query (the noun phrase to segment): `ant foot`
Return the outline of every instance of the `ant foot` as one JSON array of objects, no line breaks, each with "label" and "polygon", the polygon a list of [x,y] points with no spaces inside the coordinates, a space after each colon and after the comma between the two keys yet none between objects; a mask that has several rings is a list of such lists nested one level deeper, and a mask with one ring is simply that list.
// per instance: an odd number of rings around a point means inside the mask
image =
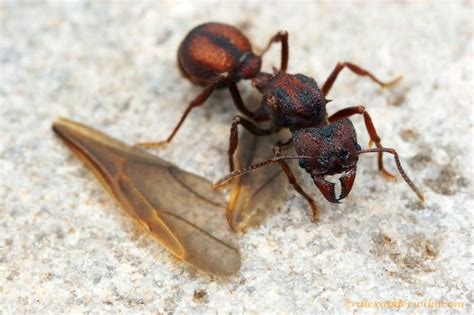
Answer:
[{"label": "ant foot", "polygon": [[310,205],[312,206],[312,215],[311,222],[313,223],[317,223],[319,220],[319,210],[317,207],[316,209],[314,205]]},{"label": "ant foot", "polygon": [[394,176],[394,175],[383,168],[379,170],[384,178],[391,181],[396,181],[396,176]]},{"label": "ant foot", "polygon": [[230,160],[229,158],[229,173],[232,173],[234,170],[234,162],[232,157]]},{"label": "ant foot", "polygon": [[381,84],[381,87],[384,88],[390,88],[394,86],[400,82],[403,78],[403,76],[399,76],[394,79],[388,82],[385,82]]}]

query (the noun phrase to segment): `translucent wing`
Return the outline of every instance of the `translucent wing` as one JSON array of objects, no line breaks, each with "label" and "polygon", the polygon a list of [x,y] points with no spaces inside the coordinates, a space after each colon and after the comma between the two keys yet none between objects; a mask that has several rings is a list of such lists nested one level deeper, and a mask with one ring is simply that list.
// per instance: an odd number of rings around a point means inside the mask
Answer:
[{"label": "translucent wing", "polygon": [[[243,231],[250,227],[258,226],[266,217],[277,209],[279,204],[281,204],[288,186],[287,180],[279,165],[275,164],[239,177],[233,180],[231,190],[227,212],[227,219],[230,226],[237,231]],[[284,132],[270,136],[255,136],[244,130],[239,140],[236,169],[244,168],[252,164],[269,159],[273,157],[273,147],[276,142],[281,139],[286,140],[290,136]]]},{"label": "translucent wing", "polygon": [[237,272],[240,266],[240,257],[236,235],[228,228],[225,218],[225,199],[219,191],[212,188],[212,184],[203,178],[181,170],[157,157],[133,148],[86,126],[64,119],[60,119],[53,124],[53,129],[83,161],[87,163],[109,192],[113,195],[128,214],[144,227],[175,256],[208,273],[220,276],[228,276]]}]

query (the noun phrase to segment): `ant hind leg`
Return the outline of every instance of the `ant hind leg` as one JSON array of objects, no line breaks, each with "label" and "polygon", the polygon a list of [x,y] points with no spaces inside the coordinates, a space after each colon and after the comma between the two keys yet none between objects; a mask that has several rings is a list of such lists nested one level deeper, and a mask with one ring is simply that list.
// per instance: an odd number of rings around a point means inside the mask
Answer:
[{"label": "ant hind leg", "polygon": [[227,84],[233,100],[236,107],[240,112],[247,116],[251,118],[255,117],[256,113],[255,113],[248,109],[243,101],[239,91],[235,82],[231,81],[230,80]]},{"label": "ant hind leg", "polygon": [[269,49],[273,43],[281,42],[281,60],[280,71],[285,72],[286,72],[288,64],[289,54],[288,36],[288,32],[284,31],[280,31],[272,37],[267,45],[261,54],[262,57]]},{"label": "ant hind leg", "polygon": [[157,142],[149,142],[137,143],[132,147],[139,148],[137,147],[146,148],[155,148],[170,143],[185,120],[193,108],[201,106],[208,98],[211,94],[216,88],[216,87],[227,79],[228,75],[227,73],[223,73],[214,79],[212,83],[210,84],[188,104],[188,106],[182,115],[179,121],[171,133],[166,140],[161,141]]}]

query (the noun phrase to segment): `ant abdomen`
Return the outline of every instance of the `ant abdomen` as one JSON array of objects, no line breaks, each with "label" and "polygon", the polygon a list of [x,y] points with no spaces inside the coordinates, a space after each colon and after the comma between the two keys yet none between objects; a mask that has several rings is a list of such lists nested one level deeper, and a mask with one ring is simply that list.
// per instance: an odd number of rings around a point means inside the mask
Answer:
[{"label": "ant abdomen", "polygon": [[[196,27],[189,32],[181,44],[178,51],[178,62],[183,75],[189,79],[194,83],[202,85],[207,85],[212,80],[221,74],[227,73],[231,76],[238,76],[237,80],[246,76],[252,76],[259,72],[261,64],[261,58],[252,53],[251,45],[247,37],[234,27],[229,25],[218,23],[206,23]],[[244,67],[240,67],[243,63]]]}]

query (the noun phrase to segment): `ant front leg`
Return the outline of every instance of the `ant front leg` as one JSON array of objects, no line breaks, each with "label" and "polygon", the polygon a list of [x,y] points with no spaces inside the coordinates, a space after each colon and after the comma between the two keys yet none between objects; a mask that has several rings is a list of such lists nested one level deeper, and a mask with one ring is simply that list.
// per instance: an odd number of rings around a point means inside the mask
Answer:
[{"label": "ant front leg", "polygon": [[[309,196],[298,183],[295,176],[289,166],[286,162],[282,160],[278,160],[279,165],[285,173],[290,183],[296,191],[306,199],[310,206],[312,211],[312,220],[313,224],[319,220],[319,209],[314,199]],[[283,143],[279,141],[274,145],[273,151],[276,157],[280,156],[281,151],[283,146],[287,145],[291,142],[291,138],[289,142]]]},{"label": "ant front leg", "polygon": [[[338,111],[329,117],[329,122],[332,123],[341,119],[346,118],[355,114],[362,114],[363,116],[365,125],[371,140],[369,145],[374,142],[377,148],[381,148],[382,146],[380,137],[378,135],[371,118],[364,106],[357,106],[353,107],[349,107]],[[395,179],[395,176],[393,175],[384,168],[383,161],[383,153],[381,150],[378,154],[378,168],[382,175],[389,179]]]},{"label": "ant front leg", "polygon": [[241,116],[235,115],[233,119],[230,131],[230,136],[228,152],[229,160],[229,164],[230,172],[234,171],[234,154],[236,150],[238,143],[238,125],[241,125],[247,130],[251,133],[257,136],[268,135],[274,132],[272,128],[267,130],[261,129],[256,126],[249,120]]},{"label": "ant front leg", "polygon": [[280,71],[285,72],[286,72],[288,64],[289,54],[288,36],[288,32],[286,31],[280,31],[272,37],[266,47],[263,51],[261,55],[262,56],[267,52],[273,43],[281,42],[282,47],[281,48],[281,60]]},{"label": "ant front leg", "polygon": [[134,145],[134,147],[153,148],[161,146],[170,143],[185,120],[193,108],[201,106],[208,98],[218,85],[224,82],[228,77],[228,73],[223,73],[216,78],[206,87],[205,87],[203,91],[191,101],[183,114],[181,118],[167,139],[159,142],[150,142],[138,143]]},{"label": "ant front leg", "polygon": [[394,85],[403,78],[400,76],[388,82],[382,82],[376,77],[368,71],[356,65],[349,62],[341,62],[343,63],[338,63],[330,75],[325,82],[321,90],[324,96],[326,96],[337,78],[340,72],[346,67],[356,74],[360,76],[367,76],[373,81],[378,84],[382,87],[389,87]]}]

